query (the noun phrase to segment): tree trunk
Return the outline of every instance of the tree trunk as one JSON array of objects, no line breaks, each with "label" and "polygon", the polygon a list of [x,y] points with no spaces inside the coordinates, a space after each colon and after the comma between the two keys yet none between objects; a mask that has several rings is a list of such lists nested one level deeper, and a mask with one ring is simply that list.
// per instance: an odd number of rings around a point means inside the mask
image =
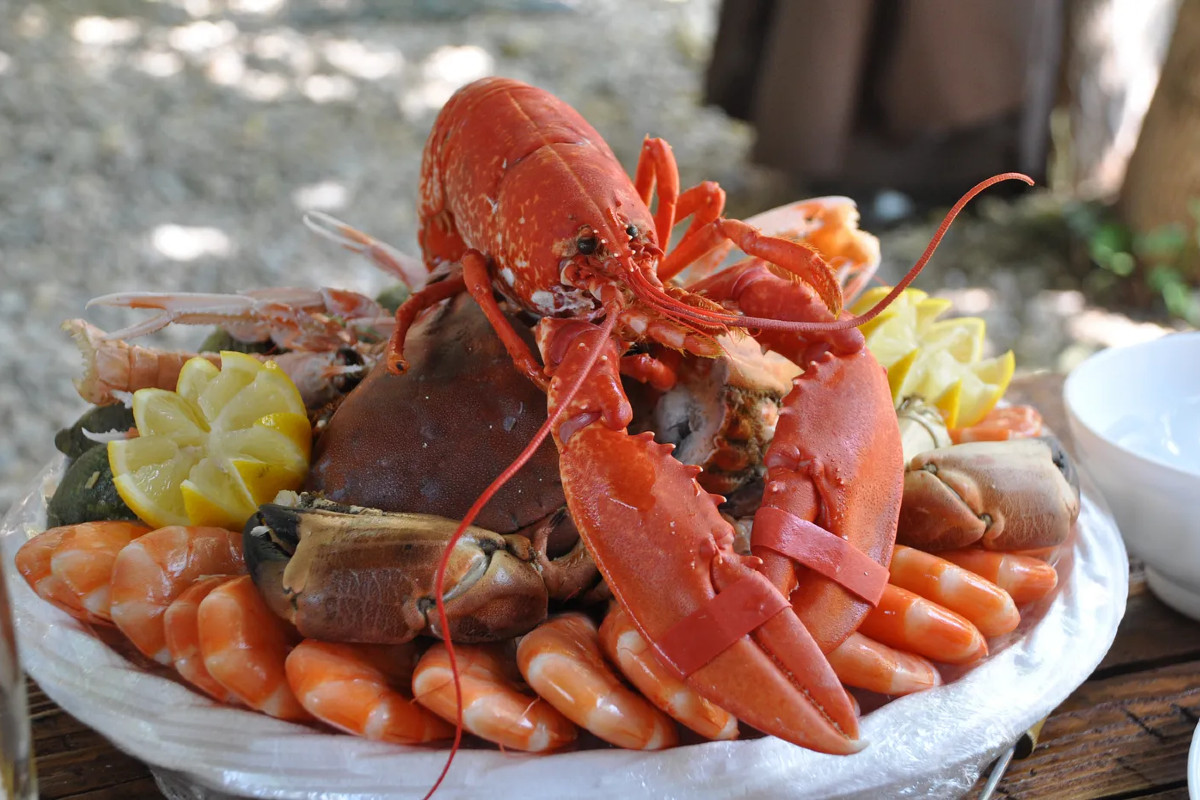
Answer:
[{"label": "tree trunk", "polygon": [[[1194,232],[1198,223],[1192,209],[1200,203],[1200,0],[1183,0],[1159,82],[1149,108],[1123,185],[1119,206],[1120,215],[1136,234],[1152,233],[1172,224],[1179,224]],[[1200,277],[1200,259],[1192,246],[1185,269],[1194,281]]]}]

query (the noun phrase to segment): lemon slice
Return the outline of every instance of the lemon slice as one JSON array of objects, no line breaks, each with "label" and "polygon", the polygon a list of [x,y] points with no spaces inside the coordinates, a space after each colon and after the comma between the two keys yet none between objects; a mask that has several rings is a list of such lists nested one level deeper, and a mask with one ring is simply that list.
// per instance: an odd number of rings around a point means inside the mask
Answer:
[{"label": "lemon slice", "polygon": [[139,437],[109,443],[108,453],[118,494],[143,521],[158,527],[175,524],[210,525],[239,530],[260,504],[271,501],[280,490],[298,488],[307,471],[311,444],[311,429],[300,394],[289,378],[272,362],[263,363],[243,353],[222,352],[220,369],[203,358],[190,359],[182,368],[175,392],[147,388],[134,393],[132,409]]},{"label": "lemon slice", "polygon": [[966,427],[977,424],[991,411],[1003,396],[1011,380],[1015,370],[1015,358],[1011,350],[995,358],[982,360],[974,363],[963,376],[963,389],[956,424],[947,427]]},{"label": "lemon slice", "polygon": [[[906,289],[877,317],[860,326],[872,354],[888,371],[889,388],[897,405],[909,396],[917,396],[936,406],[941,412],[948,427],[962,427],[976,424],[991,409],[1007,389],[1015,363],[1011,351],[997,358],[982,359],[986,329],[984,320],[974,317],[938,318],[951,307],[950,300],[930,297],[922,290]],[[892,290],[882,285],[865,292],[850,309],[853,314],[866,313]]]}]

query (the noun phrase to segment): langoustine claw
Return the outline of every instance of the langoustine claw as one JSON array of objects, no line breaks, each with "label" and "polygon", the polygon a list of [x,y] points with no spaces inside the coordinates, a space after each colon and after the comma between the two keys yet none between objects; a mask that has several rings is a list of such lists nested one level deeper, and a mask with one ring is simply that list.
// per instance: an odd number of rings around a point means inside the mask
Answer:
[{"label": "langoustine claw", "polygon": [[900,514],[897,542],[922,549],[934,551],[977,545],[989,550],[1021,550],[1056,546],[1065,542],[1080,511],[1079,482],[1073,465],[1061,444],[1053,436],[992,442],[971,442],[924,452],[915,457],[906,467],[904,497]]},{"label": "langoustine claw", "polygon": [[282,348],[321,351],[333,350],[358,343],[358,331],[374,331],[376,337],[389,333],[393,323],[390,315],[371,298],[348,290],[291,288],[283,287],[247,291],[231,294],[130,292],[105,295],[92,299],[87,305],[158,309],[162,314],[106,335],[116,339],[130,338],[155,332],[173,323],[220,325],[239,340],[251,342],[270,339]]}]

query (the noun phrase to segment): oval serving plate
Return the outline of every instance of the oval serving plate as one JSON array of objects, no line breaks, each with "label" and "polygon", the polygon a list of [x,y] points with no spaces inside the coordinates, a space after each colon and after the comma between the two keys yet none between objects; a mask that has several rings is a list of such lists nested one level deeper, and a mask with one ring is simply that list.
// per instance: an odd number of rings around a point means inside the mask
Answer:
[{"label": "oval serving plate", "polygon": [[[861,734],[871,745],[852,757],[834,757],[806,751],[773,738],[699,744],[657,753],[605,749],[540,756],[481,750],[461,751],[436,796],[443,800],[489,796],[537,800],[561,797],[565,787],[577,798],[797,798],[906,796],[957,797],[970,788],[986,765],[1083,682],[1109,649],[1124,611],[1128,585],[1128,561],[1117,528],[1094,491],[1086,484],[1075,543],[1058,564],[1063,579],[1053,596],[1028,612],[1018,631],[993,643],[992,655],[975,669],[937,689],[895,700],[863,716]],[[12,558],[20,544],[44,527],[45,490],[55,482],[61,464],[55,461],[2,521],[0,545],[12,598],[21,654],[26,670],[61,707],[133,755],[164,771],[159,781],[188,786],[186,797],[200,798],[239,796],[312,800],[393,800],[424,797],[444,765],[445,751],[394,746],[326,732],[219,705],[167,677],[138,668],[107,646],[88,628],[37,597],[15,571]]]}]

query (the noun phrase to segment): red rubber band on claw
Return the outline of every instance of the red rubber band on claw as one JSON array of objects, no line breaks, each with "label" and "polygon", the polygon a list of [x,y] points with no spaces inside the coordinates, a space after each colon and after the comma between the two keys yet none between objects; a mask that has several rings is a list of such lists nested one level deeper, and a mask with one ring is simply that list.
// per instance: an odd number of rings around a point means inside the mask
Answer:
[{"label": "red rubber band on claw", "polygon": [[873,606],[878,604],[889,578],[889,570],[857,549],[844,539],[817,525],[776,507],[762,506],[755,515],[752,546],[769,549],[789,558],[835,582]]},{"label": "red rubber band on claw", "polygon": [[753,574],[733,583],[707,601],[702,607],[671,626],[655,643],[660,653],[684,678],[702,668],[743,637],[759,627],[772,617],[791,606],[786,598],[761,575]]}]

